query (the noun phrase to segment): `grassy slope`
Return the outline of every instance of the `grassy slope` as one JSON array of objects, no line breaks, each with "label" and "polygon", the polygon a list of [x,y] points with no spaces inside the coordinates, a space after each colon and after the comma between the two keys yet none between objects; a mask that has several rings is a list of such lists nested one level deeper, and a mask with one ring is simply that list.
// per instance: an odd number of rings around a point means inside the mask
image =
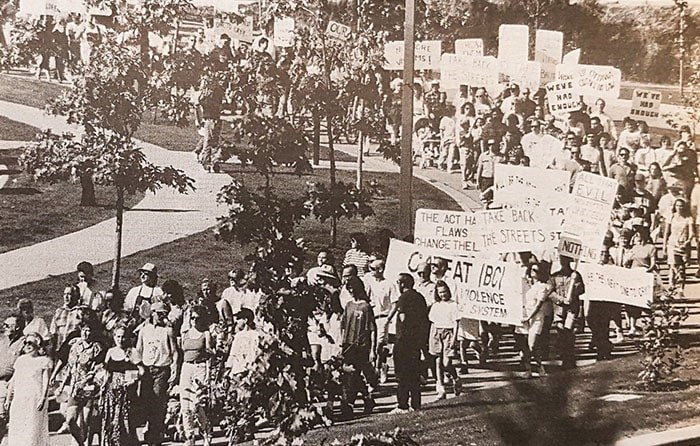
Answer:
[{"label": "grassy slope", "polygon": [[[148,260],[158,265],[162,280],[173,278],[183,283],[188,293],[194,293],[199,280],[206,276],[221,284],[225,283],[226,272],[235,267],[248,267],[243,258],[252,248],[226,244],[216,241],[213,232],[209,230],[198,234],[127,257],[123,260],[122,288],[127,289],[138,281],[135,270]],[[366,182],[375,179],[382,185],[385,198],[379,198],[373,204],[376,216],[365,220],[342,220],[339,224],[339,248],[334,251],[339,258],[349,245],[348,236],[351,232],[363,232],[372,237],[382,228],[388,228],[396,232],[398,208],[398,175],[366,173]],[[74,280],[72,273],[0,291],[0,313],[7,314],[21,297],[29,297],[34,301],[37,314],[48,319],[61,301],[61,288],[66,282]],[[458,206],[450,197],[417,179],[414,186],[414,206],[458,210]],[[311,175],[300,177],[289,174],[282,174],[275,177],[274,184],[277,191],[290,197],[296,196],[304,189],[307,181],[327,181],[327,172],[320,171]],[[317,249],[329,243],[329,223],[323,224],[311,219],[304,222],[298,230],[298,234],[311,242],[311,256],[307,261],[308,267]],[[248,173],[232,173],[235,177],[244,179],[247,185],[261,184],[260,175]],[[103,264],[96,268],[97,278],[106,285],[110,277],[110,264]],[[353,181],[353,172],[338,172],[339,181]]]},{"label": "grassy slope", "polygon": [[308,444],[317,444],[335,439],[346,440],[357,433],[374,433],[394,430],[397,426],[408,432],[421,446],[434,445],[576,445],[609,444],[626,435],[694,424],[700,421],[700,387],[696,378],[696,369],[700,360],[700,347],[690,349],[684,366],[679,373],[679,378],[690,384],[689,388],[679,391],[642,394],[642,398],[624,402],[606,402],[596,399],[606,394],[619,392],[628,393],[629,383],[635,381],[640,368],[638,355],[612,360],[569,372],[553,374],[542,380],[517,381],[512,385],[494,389],[473,391],[456,398],[431,404],[418,412],[402,415],[376,416],[325,429],[316,430],[307,436]]},{"label": "grassy slope", "polygon": [[11,141],[29,141],[35,138],[36,134],[40,132],[40,129],[20,122],[14,121],[4,116],[0,116],[0,140]]}]

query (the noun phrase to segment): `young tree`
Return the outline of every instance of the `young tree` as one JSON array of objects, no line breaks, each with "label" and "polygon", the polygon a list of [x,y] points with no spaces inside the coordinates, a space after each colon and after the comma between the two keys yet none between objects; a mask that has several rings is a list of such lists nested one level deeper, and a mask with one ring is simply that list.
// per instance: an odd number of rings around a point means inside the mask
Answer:
[{"label": "young tree", "polygon": [[121,256],[122,224],[125,194],[141,191],[154,191],[164,186],[172,187],[182,193],[194,189],[194,181],[175,167],[161,167],[150,164],[132,137],[140,125],[143,108],[143,97],[139,92],[139,86],[146,80],[137,55],[127,48],[108,42],[96,48],[88,66],[72,88],[50,102],[46,109],[55,114],[66,116],[68,123],[81,125],[84,129],[84,134],[78,136],[69,134],[57,135],[50,132],[43,133],[40,139],[27,147],[20,160],[25,170],[41,181],[60,181],[75,176],[80,178],[83,189],[81,204],[95,204],[94,183],[115,187],[116,195],[116,232],[111,286],[116,287],[119,283]]}]

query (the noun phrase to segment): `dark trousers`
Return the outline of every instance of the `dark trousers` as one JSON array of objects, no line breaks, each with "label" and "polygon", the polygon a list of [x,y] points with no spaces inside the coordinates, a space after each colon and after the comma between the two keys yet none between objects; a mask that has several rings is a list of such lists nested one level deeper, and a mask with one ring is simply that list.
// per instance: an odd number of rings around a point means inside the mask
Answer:
[{"label": "dark trousers", "polygon": [[[370,346],[363,346],[351,345],[343,347],[343,360],[346,365],[352,367],[354,371],[347,376],[343,388],[343,402],[346,404],[352,404],[355,400],[357,396],[357,392],[359,389],[365,399],[371,397],[366,386],[376,387],[378,383],[378,379],[375,369],[369,360]],[[367,385],[363,383],[360,374],[363,376]]]},{"label": "dark trousers", "polygon": [[167,408],[168,394],[168,382],[171,372],[169,366],[162,367],[148,366],[145,374],[142,379],[141,388],[146,421],[148,422],[148,430],[145,435],[145,439],[148,444],[161,444],[165,426],[164,425]]},{"label": "dark trousers", "polygon": [[562,368],[566,369],[576,367],[575,356],[575,334],[573,329],[558,327],[557,339],[558,352],[559,356],[562,361]]},{"label": "dark trousers", "polygon": [[399,341],[394,348],[394,362],[395,372],[398,383],[397,393],[398,407],[401,409],[408,409],[409,405],[409,397],[411,407],[416,410],[420,409],[421,405],[420,372],[421,368],[420,355],[420,348],[416,348],[418,343],[403,342]]},{"label": "dark trousers", "polygon": [[598,359],[604,359],[609,356],[613,348],[613,344],[609,340],[609,328],[611,320],[615,311],[619,312],[619,304],[597,301],[591,301],[589,309],[587,321],[591,332],[591,344],[596,351]]},{"label": "dark trousers", "polygon": [[553,316],[545,316],[543,324],[542,331],[538,337],[536,344],[540,355],[543,360],[548,360],[550,355],[550,333],[553,321]]}]

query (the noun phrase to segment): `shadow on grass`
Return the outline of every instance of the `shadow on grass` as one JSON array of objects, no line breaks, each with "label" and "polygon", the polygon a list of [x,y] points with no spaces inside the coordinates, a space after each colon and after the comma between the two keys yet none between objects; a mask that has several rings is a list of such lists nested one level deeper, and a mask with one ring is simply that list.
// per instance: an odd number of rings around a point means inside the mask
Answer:
[{"label": "shadow on grass", "polygon": [[43,192],[35,188],[25,187],[18,187],[16,188],[9,187],[5,188],[0,188],[0,195],[33,195],[40,194]]}]

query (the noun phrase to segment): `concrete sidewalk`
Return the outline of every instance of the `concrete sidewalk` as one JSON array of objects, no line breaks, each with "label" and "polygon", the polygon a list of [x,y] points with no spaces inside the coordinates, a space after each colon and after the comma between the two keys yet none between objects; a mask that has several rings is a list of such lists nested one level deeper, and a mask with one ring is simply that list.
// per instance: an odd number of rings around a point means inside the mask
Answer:
[{"label": "concrete sidewalk", "polygon": [[[144,152],[151,163],[164,166],[170,165],[183,171],[195,180],[196,191],[181,195],[170,189],[161,189],[154,194],[148,193],[144,199],[124,214],[124,225],[122,254],[126,256],[206,230],[215,224],[216,218],[224,213],[224,209],[218,207],[215,198],[221,187],[230,182],[230,176],[223,174],[209,174],[203,170],[193,153],[169,151],[151,144],[143,143]],[[84,260],[97,264],[111,261],[113,257],[115,219],[110,219],[85,229],[37,244],[0,254],[0,290],[73,271],[77,263]],[[51,128],[55,132],[67,132],[78,133],[80,129],[68,125],[63,118],[46,115],[43,111],[22,105],[0,101],[0,115],[43,129]]]}]

